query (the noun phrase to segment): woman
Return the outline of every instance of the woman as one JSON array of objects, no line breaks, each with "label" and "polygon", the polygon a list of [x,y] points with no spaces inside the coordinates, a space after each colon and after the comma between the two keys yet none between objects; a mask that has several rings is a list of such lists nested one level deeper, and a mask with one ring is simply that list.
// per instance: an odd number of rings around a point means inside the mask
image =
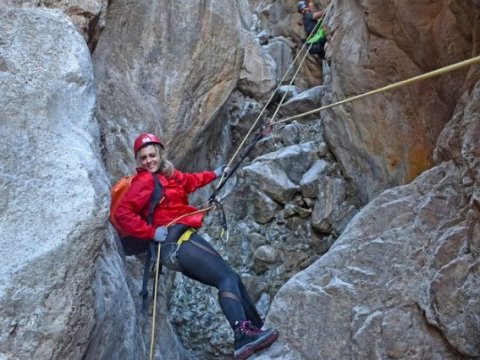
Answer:
[{"label": "woman", "polygon": [[[194,230],[202,226],[203,213],[188,204],[188,194],[208,184],[221,175],[224,167],[215,170],[196,173],[184,173],[176,169],[165,157],[164,146],[160,139],[153,134],[143,133],[134,142],[134,152],[138,167],[136,176],[132,179],[131,186],[119,205],[116,214],[116,219],[129,236],[146,240],[153,240],[162,244],[161,261],[167,268],[181,272],[188,277],[218,289],[219,304],[234,332],[235,359],[245,359],[255,352],[272,344],[278,336],[276,329],[262,329],[263,323],[240,278],[213,247]],[[150,197],[154,188],[154,180],[151,174],[157,176],[164,192],[164,196],[154,210],[152,225],[148,225],[146,219]]]}]

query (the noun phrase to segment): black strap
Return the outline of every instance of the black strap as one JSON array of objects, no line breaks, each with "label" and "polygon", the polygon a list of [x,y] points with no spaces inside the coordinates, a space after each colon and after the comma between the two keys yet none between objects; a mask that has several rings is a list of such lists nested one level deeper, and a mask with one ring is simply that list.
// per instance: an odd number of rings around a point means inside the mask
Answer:
[{"label": "black strap", "polygon": [[150,225],[152,224],[153,220],[154,209],[160,201],[164,194],[162,185],[161,185],[157,175],[152,173],[152,175],[154,179],[154,189],[151,197],[147,219],[147,223]]},{"label": "black strap", "polygon": [[[149,278],[153,276],[155,272],[156,255],[157,245],[152,241],[150,240],[145,259],[144,272],[142,282],[142,289],[140,293],[142,297],[142,307],[141,309],[143,315],[147,309],[149,304],[148,297],[148,282]],[[159,272],[161,275],[162,269],[161,264],[159,264]]]},{"label": "black strap", "polygon": [[147,309],[148,297],[148,280],[150,276],[151,253],[151,251],[150,246],[149,245],[145,258],[144,271],[142,283],[142,289],[140,293],[142,297],[142,309],[141,307],[142,314],[145,313],[146,307]]},{"label": "black strap", "polygon": [[[153,275],[156,259],[156,247],[153,241],[150,240],[145,259],[144,270],[142,285],[142,289],[140,293],[143,299],[142,302],[142,313],[145,313],[148,303],[148,279]],[[152,224],[153,220],[154,209],[160,201],[164,194],[163,188],[156,174],[152,173],[154,180],[154,189],[150,200],[148,216],[147,217],[147,222],[150,226]],[[159,264],[159,271],[161,274],[161,264]]]}]

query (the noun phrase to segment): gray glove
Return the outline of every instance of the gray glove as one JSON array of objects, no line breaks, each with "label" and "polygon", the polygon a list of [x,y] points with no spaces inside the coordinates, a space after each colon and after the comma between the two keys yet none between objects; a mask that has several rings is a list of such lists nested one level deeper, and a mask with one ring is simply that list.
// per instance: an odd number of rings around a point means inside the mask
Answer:
[{"label": "gray glove", "polygon": [[230,168],[229,167],[225,165],[221,165],[221,166],[214,170],[214,172],[217,178],[221,176],[223,174],[227,175],[230,170]]},{"label": "gray glove", "polygon": [[163,243],[167,238],[168,232],[168,228],[163,226],[161,226],[156,228],[154,238],[153,240],[156,242]]}]

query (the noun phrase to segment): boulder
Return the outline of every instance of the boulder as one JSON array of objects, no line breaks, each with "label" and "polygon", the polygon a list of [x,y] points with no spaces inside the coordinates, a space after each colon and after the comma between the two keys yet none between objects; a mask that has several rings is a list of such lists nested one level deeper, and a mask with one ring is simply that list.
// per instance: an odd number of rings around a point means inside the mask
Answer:
[{"label": "boulder", "polygon": [[94,290],[91,286],[95,270],[95,263],[106,234],[108,191],[106,173],[98,155],[100,151],[100,131],[94,116],[96,98],[92,64],[89,50],[71,20],[61,11],[27,8],[2,7],[0,14],[0,124],[2,136],[0,140],[0,177],[2,222],[0,226],[0,241],[1,245],[0,268],[2,281],[0,287],[0,357],[6,359],[82,359],[94,324],[95,303]]}]

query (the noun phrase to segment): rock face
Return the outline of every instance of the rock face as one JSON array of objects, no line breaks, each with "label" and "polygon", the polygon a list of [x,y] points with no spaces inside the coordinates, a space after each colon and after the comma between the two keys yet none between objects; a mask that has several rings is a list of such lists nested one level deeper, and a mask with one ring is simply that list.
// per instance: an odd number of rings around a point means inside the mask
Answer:
[{"label": "rock face", "polygon": [[0,139],[0,186],[2,194],[0,198],[2,219],[0,229],[1,254],[0,317],[0,358],[5,359],[81,359],[94,323],[94,295],[91,287],[98,251],[105,237],[107,191],[105,171],[99,158],[100,132],[94,117],[95,107],[95,92],[92,62],[84,41],[71,22],[62,12],[33,9],[1,8],[0,15],[0,125],[2,135]]},{"label": "rock face", "polygon": [[[347,97],[365,92],[421,74],[474,56],[479,28],[479,7],[471,1],[447,1],[437,0],[426,3],[411,1],[400,2],[380,1],[341,2],[328,18],[327,23],[332,32],[329,44],[332,72],[332,92]],[[453,114],[457,101],[470,84],[465,80],[469,69],[463,69],[432,80],[421,82],[389,92],[370,97],[333,110],[333,116],[327,116],[326,133],[336,156],[345,167],[346,173],[356,182],[359,193],[366,202],[383,189],[410,181],[433,164],[432,155],[439,134]]]},{"label": "rock face", "polygon": [[[477,2],[470,0],[418,2],[412,1],[397,2],[393,1],[328,2],[316,0],[316,9],[328,9],[324,24],[328,36],[327,51],[328,65],[323,74],[318,72],[318,62],[310,55],[300,70],[296,85],[302,88],[323,84],[327,74],[329,91],[334,95],[332,102],[373,90],[477,55],[479,6]],[[326,137],[337,159],[342,165],[347,176],[352,179],[363,202],[368,202],[384,189],[411,181],[419,174],[433,165],[432,154],[439,134],[454,112],[455,106],[461,95],[471,84],[466,77],[468,70],[464,69],[443,76],[357,101],[320,114],[325,121]],[[252,1],[252,6],[256,9],[258,30],[273,36],[284,36],[296,41],[298,52],[300,45],[300,38],[304,37],[300,16],[296,11],[295,2]]]},{"label": "rock face", "polygon": [[164,138],[171,158],[177,164],[186,163],[194,169],[192,154],[200,152],[207,146],[216,146],[217,142],[206,144],[208,132],[218,133],[217,128],[221,132],[224,125],[211,123],[214,117],[237,84],[243,61],[242,37],[243,25],[242,11],[248,8],[245,1],[233,2],[208,1],[201,3],[183,1],[177,2],[152,1],[138,4],[125,1],[116,1],[111,4],[107,19],[109,25],[103,34],[95,54],[95,64],[99,93],[99,118],[106,134],[105,156],[113,160],[108,166],[109,172],[117,177],[131,170],[130,153],[134,138],[142,131],[151,131]]}]

